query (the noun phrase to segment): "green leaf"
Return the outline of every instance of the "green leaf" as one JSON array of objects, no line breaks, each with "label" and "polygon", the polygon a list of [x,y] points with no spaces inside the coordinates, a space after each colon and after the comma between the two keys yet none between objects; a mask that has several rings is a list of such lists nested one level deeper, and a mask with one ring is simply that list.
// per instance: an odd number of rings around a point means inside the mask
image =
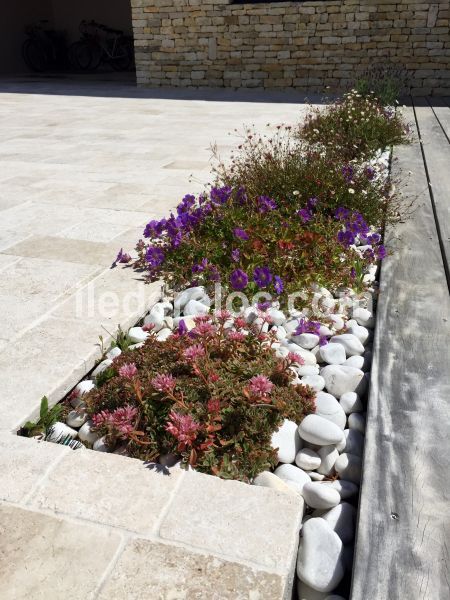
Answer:
[{"label": "green leaf", "polygon": [[44,420],[48,413],[48,399],[45,395],[41,400],[40,409],[40,420]]}]

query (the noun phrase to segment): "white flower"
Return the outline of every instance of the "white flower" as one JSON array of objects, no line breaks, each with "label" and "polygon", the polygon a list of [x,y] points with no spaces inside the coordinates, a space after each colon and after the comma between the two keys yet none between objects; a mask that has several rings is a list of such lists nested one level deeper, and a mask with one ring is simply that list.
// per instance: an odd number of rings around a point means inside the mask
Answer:
[{"label": "white flower", "polygon": [[353,188],[349,188],[348,191],[350,194],[355,194],[355,190]]},{"label": "white flower", "polygon": [[301,193],[297,190],[295,190],[292,192],[294,196],[297,196]]}]

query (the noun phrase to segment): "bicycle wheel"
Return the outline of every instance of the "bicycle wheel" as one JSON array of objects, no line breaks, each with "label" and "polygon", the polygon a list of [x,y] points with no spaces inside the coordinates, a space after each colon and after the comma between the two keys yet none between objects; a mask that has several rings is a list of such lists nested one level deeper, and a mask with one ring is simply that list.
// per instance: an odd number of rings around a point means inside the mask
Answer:
[{"label": "bicycle wheel", "polygon": [[131,51],[130,44],[127,40],[123,39],[118,41],[115,47],[114,54],[115,55],[110,58],[110,62],[113,69],[117,71],[124,71],[128,70],[131,64],[132,60],[132,55]]},{"label": "bicycle wheel", "polygon": [[48,57],[46,49],[37,40],[27,39],[22,46],[22,56],[25,63],[29,69],[35,72],[44,72],[48,67]]},{"label": "bicycle wheel", "polygon": [[75,68],[84,71],[93,71],[97,69],[100,63],[101,57],[101,52],[97,45],[87,40],[81,40],[72,44],[70,54],[71,62]]}]

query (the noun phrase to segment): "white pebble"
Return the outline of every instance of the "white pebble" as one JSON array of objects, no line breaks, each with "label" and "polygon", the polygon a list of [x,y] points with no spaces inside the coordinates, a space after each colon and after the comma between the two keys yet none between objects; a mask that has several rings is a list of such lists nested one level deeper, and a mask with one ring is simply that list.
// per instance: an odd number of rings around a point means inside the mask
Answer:
[{"label": "white pebble", "polygon": [[361,477],[362,464],[362,460],[359,456],[352,454],[346,453],[342,453],[336,461],[335,466],[336,471],[342,479],[350,481],[354,483],[359,484]]},{"label": "white pebble", "polygon": [[295,462],[298,467],[306,471],[312,471],[320,467],[321,463],[321,459],[318,453],[308,448],[302,448],[297,454],[295,458]]},{"label": "white pebble", "polygon": [[295,422],[285,419],[280,428],[272,434],[271,444],[273,449],[278,448],[278,461],[282,463],[293,463],[297,454],[301,447],[301,440],[298,434],[298,427]]},{"label": "white pebble", "polygon": [[321,446],[336,444],[342,441],[343,437],[343,432],[339,426],[321,416],[314,414],[310,414],[305,417],[300,425],[298,430],[301,438],[306,441]]},{"label": "white pebble", "polygon": [[336,461],[339,457],[339,453],[333,445],[321,447],[318,451],[321,460],[321,464],[317,470],[321,475],[329,476],[333,473],[334,469],[334,465]]},{"label": "white pebble", "polygon": [[350,414],[356,412],[363,412],[363,406],[359,396],[356,392],[345,392],[340,398],[340,404],[346,414]]},{"label": "white pebble", "polygon": [[340,503],[341,499],[339,492],[333,488],[324,484],[321,482],[316,482],[308,481],[303,487],[302,495],[309,507],[320,509],[327,509],[332,508]]},{"label": "white pebble", "polygon": [[132,342],[137,343],[143,342],[149,337],[149,333],[143,330],[142,327],[133,327],[128,330],[128,335]]},{"label": "white pebble", "polygon": [[334,336],[330,339],[330,343],[337,343],[343,346],[348,357],[355,355],[363,354],[364,351],[364,347],[360,340],[356,336],[352,334],[342,334]]},{"label": "white pebble", "polygon": [[282,464],[275,469],[274,474],[284,480],[289,480],[297,482],[301,486],[301,490],[305,484],[310,482],[310,478],[306,472],[292,464]]},{"label": "white pebble", "polygon": [[320,355],[323,361],[329,364],[343,364],[346,360],[346,352],[344,347],[340,344],[333,343],[335,344],[328,343],[320,348]]},{"label": "white pebble", "polygon": [[366,422],[364,414],[354,412],[356,413],[349,414],[348,421],[348,425],[350,429],[355,429],[365,435]]}]

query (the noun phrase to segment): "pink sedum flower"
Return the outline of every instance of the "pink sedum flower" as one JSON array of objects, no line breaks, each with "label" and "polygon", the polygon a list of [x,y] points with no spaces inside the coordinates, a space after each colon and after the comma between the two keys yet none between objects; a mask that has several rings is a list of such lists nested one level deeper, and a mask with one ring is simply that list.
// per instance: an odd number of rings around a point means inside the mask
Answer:
[{"label": "pink sedum flower", "polygon": [[238,342],[242,342],[244,341],[246,337],[244,333],[235,331],[229,331],[228,336],[228,338],[232,341]]},{"label": "pink sedum flower", "polygon": [[305,364],[305,360],[297,353],[293,352],[289,352],[287,356],[287,359],[290,361],[299,365],[303,365]]},{"label": "pink sedum flower", "polygon": [[137,369],[135,364],[133,363],[126,363],[120,367],[119,370],[119,375],[124,378],[130,380],[131,380],[135,377],[137,373]]},{"label": "pink sedum flower", "polygon": [[183,353],[184,358],[188,360],[190,362],[195,362],[197,359],[205,356],[205,349],[199,344],[189,346]]},{"label": "pink sedum flower", "polygon": [[270,394],[273,388],[273,384],[266,376],[262,375],[256,375],[250,379],[250,384],[248,388],[251,393],[256,396],[264,396]]},{"label": "pink sedum flower", "polygon": [[135,425],[134,423],[138,413],[137,408],[127,405],[124,407],[118,408],[113,411],[105,410],[92,416],[92,420],[94,427],[97,428],[106,427],[110,433],[118,437],[125,438],[129,436],[134,430]]},{"label": "pink sedum flower", "polygon": [[171,375],[163,374],[157,374],[151,381],[152,386],[158,391],[165,393],[169,393],[172,392],[176,385],[176,381]]},{"label": "pink sedum flower", "polygon": [[193,419],[190,415],[184,415],[172,410],[169,415],[169,420],[164,428],[178,440],[180,451],[183,451],[187,446],[191,446],[195,440],[200,429],[200,424]]}]

